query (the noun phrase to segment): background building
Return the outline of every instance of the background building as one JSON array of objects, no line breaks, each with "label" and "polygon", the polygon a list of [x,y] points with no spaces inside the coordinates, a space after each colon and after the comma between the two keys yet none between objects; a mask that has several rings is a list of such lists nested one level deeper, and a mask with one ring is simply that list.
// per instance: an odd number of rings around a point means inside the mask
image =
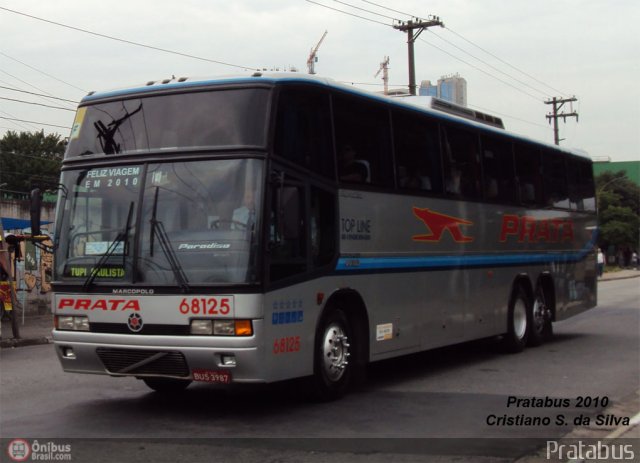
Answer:
[{"label": "background building", "polygon": [[458,74],[448,76],[442,76],[434,86],[430,80],[423,80],[419,88],[419,96],[433,96],[463,106],[467,106],[467,81]]}]

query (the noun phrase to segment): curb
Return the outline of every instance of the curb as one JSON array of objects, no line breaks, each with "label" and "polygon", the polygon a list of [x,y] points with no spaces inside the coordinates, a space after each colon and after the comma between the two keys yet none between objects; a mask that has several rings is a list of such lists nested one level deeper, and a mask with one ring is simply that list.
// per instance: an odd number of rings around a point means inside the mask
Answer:
[{"label": "curb", "polygon": [[4,349],[7,348],[12,348],[29,346],[47,344],[53,343],[51,337],[38,337],[36,338],[13,338],[5,340],[0,340],[0,348]]}]

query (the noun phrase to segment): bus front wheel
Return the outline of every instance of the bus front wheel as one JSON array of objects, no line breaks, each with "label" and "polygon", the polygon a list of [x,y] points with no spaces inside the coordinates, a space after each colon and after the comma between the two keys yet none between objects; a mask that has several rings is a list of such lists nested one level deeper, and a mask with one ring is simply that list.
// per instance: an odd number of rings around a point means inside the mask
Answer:
[{"label": "bus front wheel", "polygon": [[522,286],[518,285],[514,289],[509,302],[507,320],[507,332],[503,340],[506,352],[515,353],[521,352],[526,346],[532,320],[532,311],[530,299]]},{"label": "bus front wheel", "polygon": [[312,394],[314,399],[326,401],[340,398],[346,393],[353,381],[357,371],[357,355],[355,355],[358,340],[354,336],[355,331],[344,311],[340,309],[331,309],[322,316],[316,333],[314,359],[314,375],[312,379]]}]

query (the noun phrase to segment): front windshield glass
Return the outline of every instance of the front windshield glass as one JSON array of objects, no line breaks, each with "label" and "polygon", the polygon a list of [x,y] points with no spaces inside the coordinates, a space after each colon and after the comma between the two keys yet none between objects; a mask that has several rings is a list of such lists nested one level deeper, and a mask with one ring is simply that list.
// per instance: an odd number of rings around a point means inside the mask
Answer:
[{"label": "front windshield glass", "polygon": [[137,153],[161,150],[194,149],[244,146],[261,147],[265,145],[269,91],[261,88],[244,88],[148,96],[95,104],[81,107],[77,111],[65,158],[95,154]]},{"label": "front windshield glass", "polygon": [[[62,173],[62,181],[61,199],[58,211],[59,236],[55,259],[56,278],[72,278],[86,281],[96,268],[95,278],[106,278],[112,280],[122,280],[131,273],[132,255],[132,238],[135,234],[137,204],[143,179],[143,165],[133,165],[124,167],[109,167]],[[103,258],[100,268],[95,267]]]},{"label": "front windshield glass", "polygon": [[262,184],[262,161],[254,159],[233,159],[158,163],[68,172],[63,173],[66,199],[61,200],[58,212],[59,242],[56,254],[56,279],[69,280],[86,284],[91,274],[96,273],[90,284],[138,283],[147,285],[169,286],[216,285],[253,283],[257,281],[257,236]]}]

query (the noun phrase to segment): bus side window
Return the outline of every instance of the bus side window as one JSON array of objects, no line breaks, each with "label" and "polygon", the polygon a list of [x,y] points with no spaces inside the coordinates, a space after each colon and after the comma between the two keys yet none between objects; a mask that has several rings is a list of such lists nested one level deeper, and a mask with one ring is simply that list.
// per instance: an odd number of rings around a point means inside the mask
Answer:
[{"label": "bus side window", "polygon": [[283,87],[279,93],[274,150],[275,154],[297,165],[333,180],[335,173],[332,146],[331,124],[329,106],[329,98],[327,94],[316,89],[292,87]]},{"label": "bus side window", "polygon": [[481,172],[479,158],[478,136],[474,133],[454,126],[441,126],[442,130],[444,170],[445,174],[445,193],[451,196],[467,199],[482,199],[481,184]]},{"label": "bus side window", "polygon": [[392,119],[393,123],[394,139],[396,158],[396,179],[398,188],[405,190],[421,190],[436,193],[442,193],[442,185],[438,131],[436,123],[420,115],[407,112],[394,112]]},{"label": "bus side window", "polygon": [[387,186],[393,185],[393,177],[387,174],[392,168],[391,143],[389,113],[382,105],[363,101],[341,95],[336,95],[333,100],[336,147],[339,156],[338,165],[338,176],[341,181],[347,183],[369,183],[374,185]]},{"label": "bus side window", "polygon": [[514,180],[515,176],[513,158],[512,145],[508,140],[484,134],[481,137],[482,152],[483,184],[484,198],[489,201],[497,201],[505,203],[513,202],[517,195]]},{"label": "bus side window", "polygon": [[516,174],[518,182],[520,199],[520,203],[529,206],[539,206],[543,204],[542,195],[542,178],[540,152],[536,146],[522,143],[515,143],[515,158]]},{"label": "bus side window", "polygon": [[569,205],[568,190],[565,160],[565,156],[559,153],[545,150],[542,151],[543,170],[544,192],[544,202],[547,207],[569,209]]}]

